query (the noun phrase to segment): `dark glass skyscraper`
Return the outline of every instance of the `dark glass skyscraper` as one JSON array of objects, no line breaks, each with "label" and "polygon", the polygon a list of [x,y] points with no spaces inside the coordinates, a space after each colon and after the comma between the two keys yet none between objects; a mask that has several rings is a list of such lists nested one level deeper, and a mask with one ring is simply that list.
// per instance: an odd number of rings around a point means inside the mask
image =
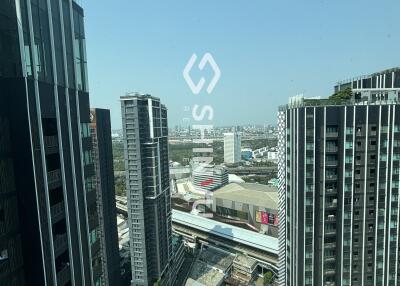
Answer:
[{"label": "dark glass skyscraper", "polygon": [[96,177],[96,183],[97,205],[100,227],[99,226],[100,238],[100,252],[102,264],[102,268],[104,285],[119,285],[120,281],[120,261],[118,243],[117,223],[116,216],[116,208],[113,161],[111,131],[110,111],[105,109],[91,109],[91,122],[90,126],[93,144],[93,157],[95,165]]},{"label": "dark glass skyscraper", "polygon": [[91,152],[92,144],[89,129],[89,102],[82,7],[70,0],[8,0],[0,2],[0,174],[0,285],[98,285],[101,273],[94,272],[96,261],[91,254],[96,253],[98,220],[96,214],[95,175]]},{"label": "dark glass skyscraper", "polygon": [[399,246],[400,130],[400,68],[385,71],[338,84],[335,88],[336,95],[329,99],[306,99],[302,97],[291,98],[289,105],[280,108],[278,121],[279,135],[279,195],[280,223],[279,227],[280,249],[280,284],[293,286],[302,285],[397,285],[400,280]]},{"label": "dark glass skyscraper", "polygon": [[169,279],[169,264],[172,257],[171,203],[169,181],[168,141],[167,110],[158,98],[147,95],[133,94],[121,97],[125,158],[125,162],[129,228],[132,272],[132,286],[147,286],[159,281],[160,285],[170,285]]}]

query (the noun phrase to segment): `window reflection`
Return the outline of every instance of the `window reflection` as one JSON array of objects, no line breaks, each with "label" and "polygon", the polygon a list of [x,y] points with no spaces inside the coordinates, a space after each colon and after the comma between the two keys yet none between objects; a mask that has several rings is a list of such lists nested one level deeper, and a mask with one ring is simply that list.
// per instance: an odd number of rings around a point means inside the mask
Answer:
[{"label": "window reflection", "polygon": [[18,39],[17,27],[15,19],[15,4],[11,1],[0,1],[0,63],[1,61],[0,70],[0,77],[11,77],[20,76],[21,70],[21,61],[19,52]]},{"label": "window reflection", "polygon": [[34,41],[35,45],[33,50],[35,62],[36,63],[35,70],[38,79],[49,83],[53,81],[52,69],[51,54],[50,36],[48,16],[47,10],[46,3],[41,1],[39,5],[33,0],[31,4],[33,25],[34,37]]},{"label": "window reflection", "polygon": [[67,0],[63,0],[62,2],[63,14],[64,27],[65,39],[65,44],[67,60],[67,70],[69,87],[71,88],[75,88],[74,64],[73,53],[72,32],[69,1]]},{"label": "window reflection", "polygon": [[61,16],[60,18],[59,1],[57,0],[51,0],[51,5],[52,15],[54,42],[55,56],[56,64],[57,80],[57,84],[60,85],[65,86],[64,58],[62,43]]},{"label": "window reflection", "polygon": [[86,65],[87,65],[85,45],[84,23],[83,19],[83,15],[76,10],[75,9],[73,14],[74,18],[74,49],[75,55],[76,77],[78,90],[88,91],[87,82],[87,69]]}]

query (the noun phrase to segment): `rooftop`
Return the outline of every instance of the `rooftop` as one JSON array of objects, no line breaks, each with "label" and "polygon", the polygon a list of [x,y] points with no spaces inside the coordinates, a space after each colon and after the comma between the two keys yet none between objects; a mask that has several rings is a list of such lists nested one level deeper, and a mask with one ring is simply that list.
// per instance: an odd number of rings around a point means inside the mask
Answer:
[{"label": "rooftop", "polygon": [[374,72],[374,73],[368,75],[364,75],[348,79],[337,82],[337,85],[341,85],[343,84],[350,83],[357,80],[366,79],[379,75],[386,74],[394,72],[398,72],[400,71],[400,67],[394,67],[392,68],[386,69],[378,72]]},{"label": "rooftop", "polygon": [[258,233],[224,223],[188,213],[172,209],[172,221],[202,231],[207,232],[210,234],[232,241],[273,254],[278,255],[278,239],[270,236]]},{"label": "rooftop", "polygon": [[160,99],[149,94],[143,94],[136,92],[129,92],[124,96],[122,96],[120,97],[121,101],[127,100],[138,99],[152,99],[158,101],[160,101]]},{"label": "rooftop", "polygon": [[208,265],[218,269],[224,272],[231,266],[234,260],[235,256],[229,253],[223,252],[214,248],[208,248],[202,250],[198,258],[201,261],[208,264]]},{"label": "rooftop", "polygon": [[298,97],[296,101],[292,101],[288,104],[280,106],[278,111],[284,111],[288,109],[294,108],[307,107],[330,106],[343,106],[366,105],[380,105],[395,104],[399,104],[400,102],[397,100],[390,99],[386,100],[380,100],[372,101],[364,99],[335,99],[325,98],[321,99],[309,98],[304,98]]},{"label": "rooftop", "polygon": [[211,286],[215,285],[216,286],[220,284],[224,278],[225,274],[231,266],[235,257],[235,256],[229,253],[213,247],[207,247],[202,249],[191,270],[188,281],[186,283],[187,286],[202,285]]},{"label": "rooftop", "polygon": [[273,186],[269,185],[258,184],[250,183],[231,183],[213,192],[213,198],[215,198],[233,201],[254,205],[263,207],[271,209],[278,209],[278,195],[277,188]]},{"label": "rooftop", "polygon": [[254,259],[246,255],[240,254],[238,254],[235,258],[234,263],[252,269],[257,266],[257,261]]},{"label": "rooftop", "polygon": [[198,285],[215,286],[221,285],[220,284],[224,277],[223,273],[209,266],[205,263],[201,261],[198,260],[193,264],[191,272],[189,276],[190,279],[186,282],[186,286]]}]

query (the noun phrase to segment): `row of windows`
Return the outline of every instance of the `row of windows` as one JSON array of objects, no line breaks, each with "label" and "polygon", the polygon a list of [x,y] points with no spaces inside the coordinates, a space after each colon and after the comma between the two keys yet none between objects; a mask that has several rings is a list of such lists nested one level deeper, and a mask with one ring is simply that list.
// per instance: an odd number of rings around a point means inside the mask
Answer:
[{"label": "row of windows", "polygon": [[[50,0],[53,26],[55,61],[57,80],[59,85],[65,86],[64,61],[64,52],[66,53],[67,59],[67,73],[70,87],[75,88],[75,78],[79,89],[88,91],[87,68],[85,45],[83,27],[83,17],[77,10],[73,9],[74,25],[75,32],[73,36],[72,32],[69,1],[63,0],[61,6],[64,22],[61,24],[60,9],[58,0]],[[24,46],[25,64],[27,76],[32,77],[34,72],[39,80],[50,83],[54,82],[52,64],[49,22],[47,8],[47,3],[43,1],[36,2],[32,1],[31,6],[33,25],[33,36],[34,46],[31,48],[26,2],[21,0],[21,17],[23,26]],[[64,27],[65,37],[65,51],[63,50],[62,27]],[[76,61],[73,58],[73,49],[75,49]],[[75,67],[76,73],[73,72]]]}]

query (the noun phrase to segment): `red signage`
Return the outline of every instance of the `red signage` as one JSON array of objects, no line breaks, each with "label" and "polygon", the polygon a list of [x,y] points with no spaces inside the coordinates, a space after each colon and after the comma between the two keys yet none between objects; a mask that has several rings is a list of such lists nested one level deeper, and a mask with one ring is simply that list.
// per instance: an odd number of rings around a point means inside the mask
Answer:
[{"label": "red signage", "polygon": [[279,221],[278,220],[278,215],[277,215],[271,213],[259,211],[257,211],[256,214],[256,222],[268,225],[278,225]]}]

